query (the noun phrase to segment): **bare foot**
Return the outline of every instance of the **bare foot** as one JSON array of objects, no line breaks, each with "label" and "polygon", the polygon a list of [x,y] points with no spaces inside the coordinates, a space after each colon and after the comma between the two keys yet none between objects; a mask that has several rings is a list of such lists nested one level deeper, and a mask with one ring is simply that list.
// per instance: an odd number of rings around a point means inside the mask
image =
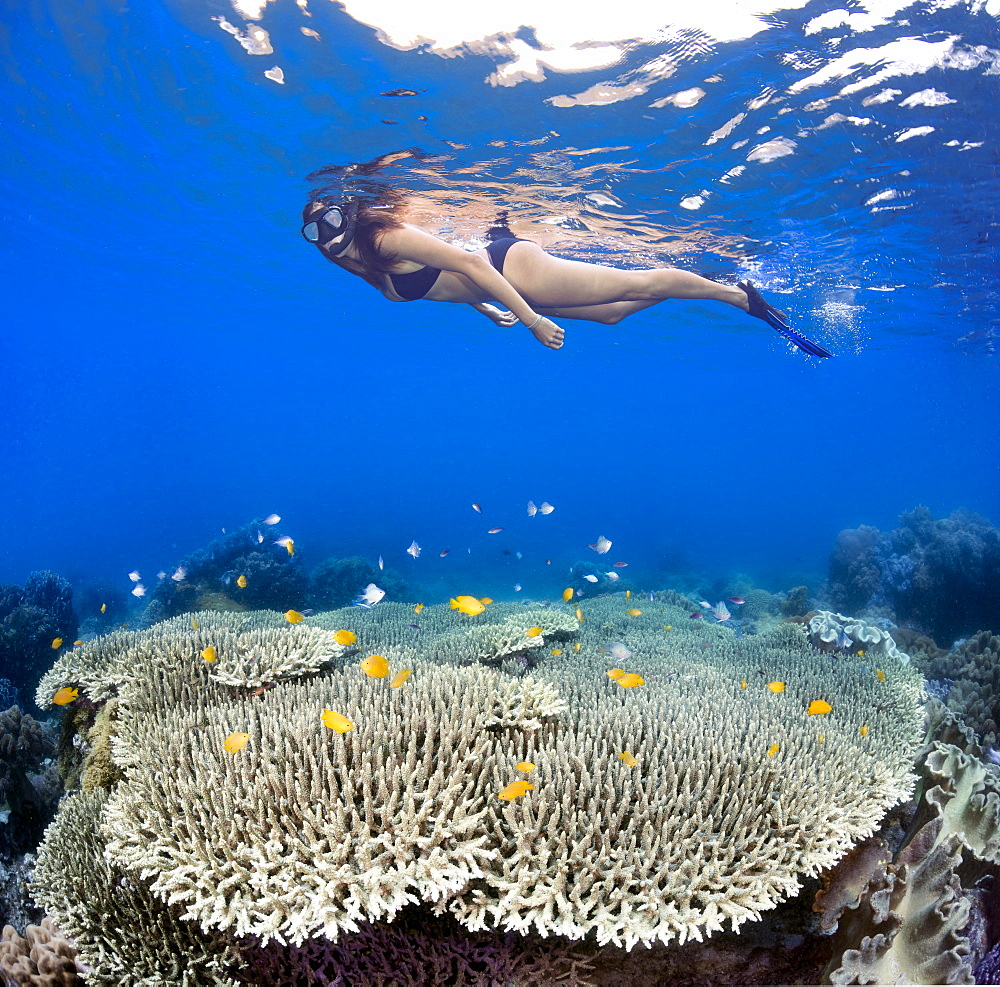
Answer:
[{"label": "bare foot", "polygon": [[535,325],[529,328],[537,340],[549,348],[558,349],[563,346],[565,333],[561,326],[542,316]]}]

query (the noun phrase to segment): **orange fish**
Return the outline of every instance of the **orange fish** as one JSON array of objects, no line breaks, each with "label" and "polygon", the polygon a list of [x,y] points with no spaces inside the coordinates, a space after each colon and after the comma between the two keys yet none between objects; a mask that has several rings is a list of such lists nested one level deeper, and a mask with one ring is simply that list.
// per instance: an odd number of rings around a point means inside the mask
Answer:
[{"label": "orange fish", "polygon": [[214,663],[217,659],[217,651],[215,646],[208,646],[200,652],[201,656],[207,663]]},{"label": "orange fish", "polygon": [[425,608],[425,604],[419,603],[413,607],[414,612],[418,614],[422,612]]},{"label": "orange fish", "polygon": [[517,780],[507,785],[497,796],[499,799],[509,801],[524,795],[528,790],[533,790],[534,786],[523,780]]},{"label": "orange fish", "polygon": [[525,632],[527,637],[531,638],[536,637],[542,634],[542,627],[538,626],[530,628]]},{"label": "orange fish", "polygon": [[450,599],[450,607],[466,615],[475,616],[484,611],[486,605],[479,600],[470,596],[460,596]]},{"label": "orange fish", "polygon": [[231,733],[225,740],[223,745],[225,750],[230,753],[235,753],[240,751],[245,748],[249,740],[249,734],[245,733]]},{"label": "orange fish", "polygon": [[625,594],[625,599],[627,603],[630,600],[631,596],[631,591],[626,589]]},{"label": "orange fish", "polygon": [[515,768],[520,771],[529,772],[535,769],[536,765],[534,763],[525,761],[521,761],[516,764]]},{"label": "orange fish", "polygon": [[85,642],[81,639],[79,639],[73,642],[73,646],[76,647],[82,646]]},{"label": "orange fish", "polygon": [[773,743],[767,752],[767,757],[772,757],[776,755],[779,751],[780,747],[777,743]]},{"label": "orange fish", "polygon": [[491,604],[494,598],[484,597],[483,598],[479,598],[479,602],[484,606]]},{"label": "orange fish", "polygon": [[569,602],[573,598],[574,592],[573,587],[568,587],[563,591],[562,596],[564,602]]},{"label": "orange fish", "polygon": [[745,690],[748,686],[748,682],[745,678],[741,680],[741,689]]},{"label": "orange fish", "polygon": [[67,705],[78,698],[78,690],[70,687],[62,687],[53,696],[52,701],[58,705]]},{"label": "orange fish", "polygon": [[767,688],[775,693],[782,693],[785,689],[785,683],[781,681],[774,681],[767,683]]},{"label": "orange fish", "polygon": [[402,669],[393,677],[389,684],[389,689],[396,689],[401,687],[412,674],[412,670],[408,669]]},{"label": "orange fish", "polygon": [[576,608],[575,613],[576,618],[581,624],[584,620],[584,614],[581,608]]},{"label": "orange fish", "polygon": [[809,705],[807,711],[807,715],[824,715],[832,711],[832,706],[824,700],[813,700]]},{"label": "orange fish", "polygon": [[637,608],[632,608],[627,612],[629,616],[635,617],[641,615],[642,611]]},{"label": "orange fish", "polygon": [[236,583],[239,588],[246,588],[248,582],[246,577],[243,573],[237,578]]},{"label": "orange fish", "polygon": [[876,669],[876,676],[880,682],[885,682],[886,678],[885,673],[880,669]]},{"label": "orange fish", "polygon": [[868,736],[869,729],[868,725],[864,724],[859,728],[859,732],[862,737]]},{"label": "orange fish", "polygon": [[626,673],[616,677],[615,681],[621,686],[625,688],[629,688],[645,684],[645,680],[640,675],[633,673]]},{"label": "orange fish", "polygon": [[321,719],[325,726],[339,733],[345,733],[353,729],[355,725],[346,717],[338,712],[324,709]]},{"label": "orange fish", "polygon": [[106,613],[107,607],[106,603],[102,603],[100,608],[100,612],[103,614]]},{"label": "orange fish", "polygon": [[367,676],[373,678],[383,678],[389,675],[389,661],[384,657],[378,654],[374,654],[360,662],[360,666]]},{"label": "orange fish", "polygon": [[357,635],[353,632],[344,629],[335,631],[333,635],[336,642],[337,643],[342,646],[348,646],[355,643],[357,640]]},{"label": "orange fish", "polygon": [[629,752],[626,751],[619,754],[618,756],[627,766],[636,766],[638,763],[637,759]]},{"label": "orange fish", "polygon": [[290,556],[294,556],[295,554],[293,539],[287,536],[284,536],[275,540],[275,543],[284,547]]},{"label": "orange fish", "polygon": [[57,637],[52,640],[51,645],[51,649],[57,649],[61,647],[63,643],[63,639],[61,637]]},{"label": "orange fish", "polygon": [[298,611],[291,609],[286,611],[284,615],[287,621],[291,623],[296,624],[303,622],[305,616]]},{"label": "orange fish", "polygon": [[615,680],[626,674],[624,669],[617,668],[613,668],[607,672],[607,676],[612,679]]}]

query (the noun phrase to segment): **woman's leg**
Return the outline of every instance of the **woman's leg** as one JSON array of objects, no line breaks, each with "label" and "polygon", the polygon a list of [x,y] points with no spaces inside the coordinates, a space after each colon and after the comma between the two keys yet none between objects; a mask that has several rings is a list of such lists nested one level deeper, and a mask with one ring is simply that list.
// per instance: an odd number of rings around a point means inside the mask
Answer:
[{"label": "woman's leg", "polygon": [[[553,257],[533,243],[523,241],[514,244],[507,253],[503,274],[516,290],[537,307],[551,309],[597,307],[624,302],[645,304],[626,310],[594,313],[609,317],[617,315],[616,321],[635,311],[669,298],[714,300],[733,305],[743,311],[748,311],[747,295],[738,287],[720,284],[691,273],[670,268],[629,271]],[[589,318],[581,312],[575,315],[564,311],[564,317]]]},{"label": "woman's leg", "polygon": [[615,325],[630,315],[659,303],[660,299],[655,300],[611,302],[601,305],[548,307],[539,305],[535,306],[539,313],[551,319],[568,319],[589,321],[607,325]]}]

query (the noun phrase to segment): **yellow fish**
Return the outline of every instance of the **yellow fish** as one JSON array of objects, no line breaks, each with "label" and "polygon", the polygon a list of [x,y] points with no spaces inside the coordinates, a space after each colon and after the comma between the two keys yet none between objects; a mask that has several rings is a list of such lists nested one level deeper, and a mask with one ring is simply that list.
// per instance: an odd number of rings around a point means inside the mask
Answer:
[{"label": "yellow fish", "polygon": [[573,598],[574,592],[573,587],[568,587],[563,591],[562,596],[564,602],[569,602]]},{"label": "yellow fish", "polygon": [[582,645],[580,642],[575,642],[574,645],[574,653],[579,653],[581,649]]},{"label": "yellow fish", "polygon": [[536,765],[534,763],[525,761],[521,761],[516,764],[515,768],[520,771],[529,772],[535,769]]},{"label": "yellow fish", "polygon": [[488,597],[484,597],[479,599],[479,601],[484,607],[492,603],[493,599]]},{"label": "yellow fish", "polygon": [[813,700],[809,705],[807,711],[807,715],[824,715],[832,711],[832,706],[824,700]]},{"label": "yellow fish", "polygon": [[74,701],[78,698],[78,690],[70,687],[61,687],[54,695],[52,701],[58,705],[66,705]]},{"label": "yellow fish", "polygon": [[617,682],[621,687],[629,688],[644,684],[645,680],[640,675],[633,673],[626,673],[616,677]]},{"label": "yellow fish", "polygon": [[633,608],[628,611],[628,615],[633,617],[640,616],[643,612],[637,608]]},{"label": "yellow fish", "polygon": [[107,608],[106,603],[102,603],[100,609],[100,611],[102,614],[106,612]]},{"label": "yellow fish", "polygon": [[286,548],[286,550],[290,556],[295,556],[294,543],[292,538],[284,535],[282,538],[276,539],[276,544],[279,544]]},{"label": "yellow fish", "polygon": [[73,646],[76,647],[82,646],[85,642],[81,639],[79,639],[73,642]]},{"label": "yellow fish", "polygon": [[584,615],[582,609],[578,608],[575,611],[576,618],[581,624],[584,620]]},{"label": "yellow fish", "polygon": [[348,646],[355,643],[357,639],[357,635],[355,633],[348,630],[341,629],[334,632],[333,636],[335,640],[339,645]]},{"label": "yellow fish", "polygon": [[57,649],[61,647],[63,643],[63,639],[61,637],[57,637],[52,640],[51,645],[51,649]]},{"label": "yellow fish", "polygon": [[530,628],[526,631],[526,637],[533,638],[539,636],[542,632],[542,627],[538,626]]},{"label": "yellow fish", "polygon": [[502,791],[497,794],[497,797],[502,800],[510,801],[525,794],[528,790],[533,790],[534,786],[523,780],[519,780],[511,783],[505,787]]},{"label": "yellow fish", "polygon": [[665,625],[663,629],[665,630],[663,631],[668,631],[672,629],[672,625]]},{"label": "yellow fish", "polygon": [[425,605],[421,603],[417,603],[413,608],[414,612],[418,614],[422,612],[425,607]]},{"label": "yellow fish", "polygon": [[779,751],[780,747],[777,743],[773,743],[767,752],[767,757],[772,757],[776,755]]},{"label": "yellow fish", "polygon": [[558,648],[551,650],[551,654],[555,656],[557,656],[563,654],[563,650]]},{"label": "yellow fish", "polygon": [[859,728],[859,732],[862,737],[868,736],[869,729],[868,725],[864,724]]},{"label": "yellow fish", "polygon": [[481,613],[485,610],[485,605],[479,600],[470,596],[461,596],[450,599],[450,607],[468,615],[477,615]]},{"label": "yellow fish", "polygon": [[885,674],[881,669],[877,669],[876,672],[877,677],[880,682],[885,682],[886,678]]},{"label": "yellow fish", "polygon": [[208,646],[200,652],[201,656],[207,663],[214,663],[217,659],[217,651],[215,646]]},{"label": "yellow fish", "polygon": [[625,674],[625,670],[618,668],[613,668],[607,672],[607,676],[612,679],[616,680]]},{"label": "yellow fish", "polygon": [[625,594],[625,599],[627,603],[630,600],[631,596],[631,591],[626,589]]},{"label": "yellow fish", "polygon": [[392,689],[400,688],[410,676],[412,674],[412,670],[408,669],[403,669],[396,673],[396,674],[389,683],[389,688]]},{"label": "yellow fish", "polygon": [[748,686],[748,682],[745,678],[741,680],[741,689],[745,690]]},{"label": "yellow fish", "polygon": [[192,629],[196,631],[200,629],[199,625],[196,619],[192,617],[191,621]]},{"label": "yellow fish", "polygon": [[338,712],[329,710],[324,708],[321,719],[325,726],[339,733],[345,733],[353,729],[355,725],[346,717]]},{"label": "yellow fish", "polygon": [[865,651],[864,650],[860,650],[856,653],[859,657],[863,657],[865,655]]},{"label": "yellow fish", "polygon": [[630,752],[626,751],[619,754],[618,756],[627,766],[635,766],[639,763],[637,760]]},{"label": "yellow fish", "polygon": [[246,588],[247,584],[247,580],[246,575],[242,574],[236,579],[236,583],[239,588]]},{"label": "yellow fish", "polygon": [[383,678],[389,675],[389,661],[384,657],[378,654],[374,654],[360,662],[360,666],[367,676],[373,678]]},{"label": "yellow fish", "polygon": [[303,614],[295,610],[291,609],[286,611],[284,615],[287,621],[291,623],[296,624],[303,622],[304,618]]},{"label": "yellow fish", "polygon": [[825,741],[825,734],[820,734],[818,737],[818,741],[822,743],[823,742]]},{"label": "yellow fish", "polygon": [[249,740],[249,734],[245,733],[232,733],[224,740],[224,749],[230,753],[236,753],[243,749],[247,744]]},{"label": "yellow fish", "polygon": [[767,683],[767,688],[775,693],[782,693],[785,689],[785,683],[781,681],[774,681]]}]

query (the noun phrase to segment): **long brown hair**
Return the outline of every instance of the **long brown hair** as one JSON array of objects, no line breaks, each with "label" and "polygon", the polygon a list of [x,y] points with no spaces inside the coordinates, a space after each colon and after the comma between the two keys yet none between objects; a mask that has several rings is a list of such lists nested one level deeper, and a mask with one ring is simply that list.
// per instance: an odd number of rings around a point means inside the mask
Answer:
[{"label": "long brown hair", "polygon": [[323,184],[313,190],[309,201],[303,210],[303,222],[308,223],[329,201],[343,204],[348,201],[358,202],[353,244],[360,258],[360,264],[348,258],[337,258],[324,252],[328,260],[361,277],[377,288],[381,289],[384,275],[390,272],[397,259],[395,255],[381,250],[380,243],[384,231],[402,227],[401,215],[406,201],[405,194],[390,186],[356,175],[364,166],[327,166],[308,175],[307,181]]}]

